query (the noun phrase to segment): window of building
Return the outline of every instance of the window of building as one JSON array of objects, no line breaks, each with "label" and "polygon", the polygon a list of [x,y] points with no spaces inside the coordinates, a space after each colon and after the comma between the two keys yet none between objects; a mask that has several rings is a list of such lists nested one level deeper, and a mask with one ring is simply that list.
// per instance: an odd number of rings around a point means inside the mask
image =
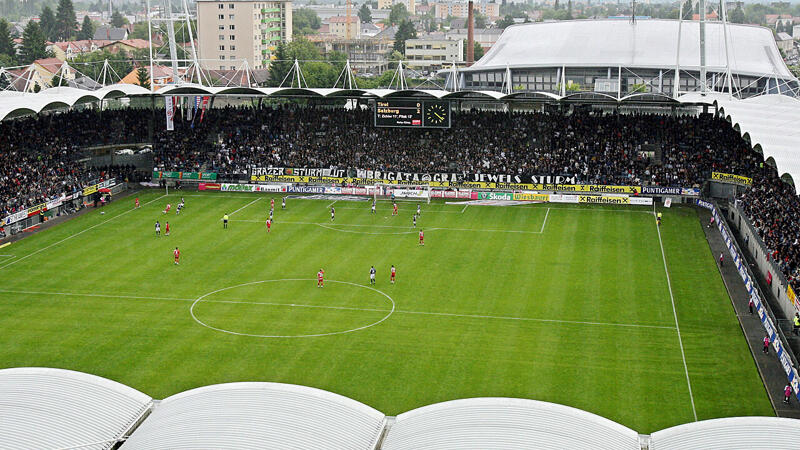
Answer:
[{"label": "window of building", "polygon": [[225,50],[225,46],[224,45],[220,45],[219,48],[220,51],[224,51]]},{"label": "window of building", "polygon": [[229,18],[230,20],[234,20],[235,16],[234,14],[229,14]]},{"label": "window of building", "polygon": [[218,19],[221,20],[225,19],[224,18],[224,16],[225,15],[222,14],[218,15]]},{"label": "window of building", "polygon": [[225,66],[218,66],[221,68],[218,70],[225,70]]},{"label": "window of building", "polygon": [[224,5],[222,4],[218,4],[218,9],[224,9]]},{"label": "window of building", "polygon": [[235,35],[230,35],[229,38],[231,40],[235,40]]},{"label": "window of building", "polygon": [[219,35],[219,40],[222,41],[224,40],[224,35]]},{"label": "window of building", "polygon": [[229,29],[231,30],[235,30],[235,25],[231,24],[230,26],[229,24]]},{"label": "window of building", "polygon": [[218,28],[219,30],[223,30],[225,29],[224,26],[225,25],[219,25]]},{"label": "window of building", "polygon": [[221,60],[225,60],[225,55],[219,55],[219,59]]},{"label": "window of building", "polygon": [[235,51],[236,49],[237,48],[233,45],[231,45],[230,48],[231,51]]},{"label": "window of building", "polygon": [[230,4],[229,5],[229,9],[234,9],[234,4],[232,3]]}]

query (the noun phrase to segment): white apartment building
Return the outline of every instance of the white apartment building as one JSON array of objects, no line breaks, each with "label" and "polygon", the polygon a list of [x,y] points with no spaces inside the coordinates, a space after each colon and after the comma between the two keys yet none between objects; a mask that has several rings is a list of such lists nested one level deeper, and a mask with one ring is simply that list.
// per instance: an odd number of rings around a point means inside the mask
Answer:
[{"label": "white apartment building", "polygon": [[406,41],[405,63],[410,68],[417,70],[430,72],[435,70],[439,70],[453,62],[463,62],[463,40],[452,40],[440,37],[424,37],[417,39],[410,39]]},{"label": "white apartment building", "polygon": [[292,41],[292,5],[290,1],[210,0],[197,0],[198,56],[203,67],[212,70],[235,70],[240,68],[245,60],[252,69],[266,69],[278,43]]}]

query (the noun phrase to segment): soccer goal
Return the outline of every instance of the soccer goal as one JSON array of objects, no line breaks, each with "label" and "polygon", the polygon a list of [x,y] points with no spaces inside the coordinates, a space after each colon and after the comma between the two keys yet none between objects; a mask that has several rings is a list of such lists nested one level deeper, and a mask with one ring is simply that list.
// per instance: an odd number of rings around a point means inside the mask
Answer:
[{"label": "soccer goal", "polygon": [[431,187],[427,185],[383,184],[377,184],[373,192],[373,200],[377,202],[379,196],[391,198],[393,197],[395,201],[408,202],[417,202],[424,201],[429,204],[431,197]]}]

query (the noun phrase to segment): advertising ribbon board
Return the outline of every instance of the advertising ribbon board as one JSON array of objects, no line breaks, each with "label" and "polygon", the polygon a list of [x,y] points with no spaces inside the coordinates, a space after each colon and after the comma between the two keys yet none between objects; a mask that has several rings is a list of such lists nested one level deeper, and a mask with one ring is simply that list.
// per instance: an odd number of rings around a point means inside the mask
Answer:
[{"label": "advertising ribbon board", "polygon": [[712,172],[712,180],[720,182],[740,185],[749,187],[752,186],[752,178],[750,178],[738,175],[725,173],[716,172]]},{"label": "advertising ribbon board", "polygon": [[513,194],[512,199],[518,201],[549,202],[549,194],[542,194],[530,192],[519,192]]},{"label": "advertising ribbon board", "polygon": [[630,200],[629,197],[605,196],[599,196],[579,195],[579,203],[594,204],[630,204]]}]

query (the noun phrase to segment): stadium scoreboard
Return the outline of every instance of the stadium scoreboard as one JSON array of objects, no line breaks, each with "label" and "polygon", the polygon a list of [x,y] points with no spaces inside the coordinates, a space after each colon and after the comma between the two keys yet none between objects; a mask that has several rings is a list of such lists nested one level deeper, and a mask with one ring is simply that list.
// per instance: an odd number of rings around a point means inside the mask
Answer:
[{"label": "stadium scoreboard", "polygon": [[451,124],[450,103],[446,101],[426,101],[420,100],[416,101],[400,100],[377,100],[375,104],[374,113],[376,127],[398,127],[421,128],[450,128]]}]

